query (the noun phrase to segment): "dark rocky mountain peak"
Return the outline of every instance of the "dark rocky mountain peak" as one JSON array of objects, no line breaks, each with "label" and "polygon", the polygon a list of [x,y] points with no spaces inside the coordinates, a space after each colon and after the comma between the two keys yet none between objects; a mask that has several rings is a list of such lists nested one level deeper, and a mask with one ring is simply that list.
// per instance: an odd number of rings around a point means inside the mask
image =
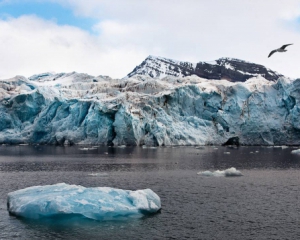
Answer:
[{"label": "dark rocky mountain peak", "polygon": [[237,59],[231,58],[221,58],[214,61],[193,63],[152,56],[150,55],[139,65],[135,67],[133,71],[128,74],[127,77],[131,77],[135,75],[144,75],[149,76],[153,78],[162,78],[166,76],[184,77],[187,76],[196,75],[203,78],[210,79],[216,79],[218,80],[225,79],[229,81],[234,82],[240,81],[243,82],[250,78],[260,75],[266,79],[272,81],[276,81],[279,77],[284,76],[261,65]]}]

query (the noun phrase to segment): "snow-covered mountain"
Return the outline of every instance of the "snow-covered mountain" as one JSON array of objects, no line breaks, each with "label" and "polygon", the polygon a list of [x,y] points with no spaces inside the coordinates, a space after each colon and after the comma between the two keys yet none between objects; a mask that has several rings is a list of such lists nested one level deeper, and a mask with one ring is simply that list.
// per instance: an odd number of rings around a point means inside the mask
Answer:
[{"label": "snow-covered mountain", "polygon": [[[225,80],[211,80],[194,75],[185,77],[167,76],[161,79],[150,77],[146,75],[137,75],[123,79],[112,79],[106,76],[93,76],[73,72],[56,74],[51,73],[39,74],[28,78],[17,76],[13,78],[0,81],[0,143],[14,144],[25,143],[56,144],[150,145],[188,145],[221,144],[235,141],[246,145],[257,144],[269,145],[278,144],[300,144],[300,79],[292,80],[282,77],[275,81],[270,81],[259,74],[243,82],[232,82]],[[189,65],[191,69],[195,66]]]},{"label": "snow-covered mountain", "polygon": [[194,63],[178,61],[173,60],[165,58],[152,56],[148,56],[145,60],[130,73],[126,77],[131,77],[137,75],[145,75],[154,78],[162,78],[166,76],[184,77],[187,76],[196,75],[203,78],[210,79],[225,79],[232,82],[236,82],[238,81],[243,82],[250,78],[258,76],[262,76],[266,79],[272,81],[276,81],[278,78],[284,76],[267,68],[261,65],[240,60],[231,58],[221,58],[215,61],[209,62],[202,62]]}]

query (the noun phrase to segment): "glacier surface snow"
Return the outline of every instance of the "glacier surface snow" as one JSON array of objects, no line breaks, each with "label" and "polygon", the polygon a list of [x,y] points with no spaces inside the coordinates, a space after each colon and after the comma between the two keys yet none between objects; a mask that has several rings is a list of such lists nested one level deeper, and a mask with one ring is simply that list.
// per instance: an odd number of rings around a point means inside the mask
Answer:
[{"label": "glacier surface snow", "polygon": [[168,76],[162,79],[155,78],[139,75],[124,79],[112,79],[106,76],[93,76],[74,72],[57,74],[51,73],[45,73],[27,78],[19,76],[9,79],[0,81],[0,143],[13,144],[66,144],[131,145],[162,146],[167,145],[197,145],[222,144],[233,138],[239,139],[239,144],[250,145],[284,145],[300,144],[300,79],[292,80],[283,77],[274,82],[269,81],[260,76],[254,77],[244,82],[237,82],[233,83],[225,80],[207,80],[196,76],[182,77],[176,77]]},{"label": "glacier surface snow", "polygon": [[70,185],[63,183],[59,184],[42,186],[35,186],[15,191],[8,194],[8,211],[17,216],[33,219],[37,219],[46,217],[67,216],[79,215],[86,218],[98,220],[115,220],[141,217],[147,214],[157,213],[161,207],[160,197],[150,189],[139,190],[135,191],[125,190],[106,187],[84,188],[86,187],[75,185]]}]

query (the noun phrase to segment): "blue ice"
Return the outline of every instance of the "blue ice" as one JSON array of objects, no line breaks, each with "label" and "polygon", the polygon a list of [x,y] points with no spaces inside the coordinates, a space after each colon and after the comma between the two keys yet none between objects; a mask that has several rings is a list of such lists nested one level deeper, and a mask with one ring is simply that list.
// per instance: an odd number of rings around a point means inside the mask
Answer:
[{"label": "blue ice", "polygon": [[7,201],[8,205],[8,210],[11,214],[22,217],[33,219],[48,217],[78,215],[88,218],[98,220],[108,220],[134,218],[138,218],[148,214],[157,213],[161,207],[160,197],[150,189],[138,190],[134,191],[118,189],[107,187],[102,187],[86,188],[82,186],[60,183],[55,185],[35,186],[26,188],[9,193]]}]

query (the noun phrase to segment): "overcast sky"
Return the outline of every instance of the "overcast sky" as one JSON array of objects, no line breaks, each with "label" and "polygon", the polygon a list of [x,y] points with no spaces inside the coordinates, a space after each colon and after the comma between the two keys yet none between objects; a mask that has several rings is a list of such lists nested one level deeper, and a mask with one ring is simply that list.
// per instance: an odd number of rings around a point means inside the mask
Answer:
[{"label": "overcast sky", "polygon": [[[108,75],[115,78],[122,78],[149,55],[154,55],[178,60],[194,62],[215,60],[221,57],[231,57],[261,64],[287,76],[294,78],[300,77],[300,0],[147,0],[0,0],[0,79],[21,75],[28,77],[36,73],[49,72],[69,72],[73,71],[87,73],[93,75]],[[294,43],[286,53],[275,53],[271,58],[267,57],[270,51],[287,43]]]}]

